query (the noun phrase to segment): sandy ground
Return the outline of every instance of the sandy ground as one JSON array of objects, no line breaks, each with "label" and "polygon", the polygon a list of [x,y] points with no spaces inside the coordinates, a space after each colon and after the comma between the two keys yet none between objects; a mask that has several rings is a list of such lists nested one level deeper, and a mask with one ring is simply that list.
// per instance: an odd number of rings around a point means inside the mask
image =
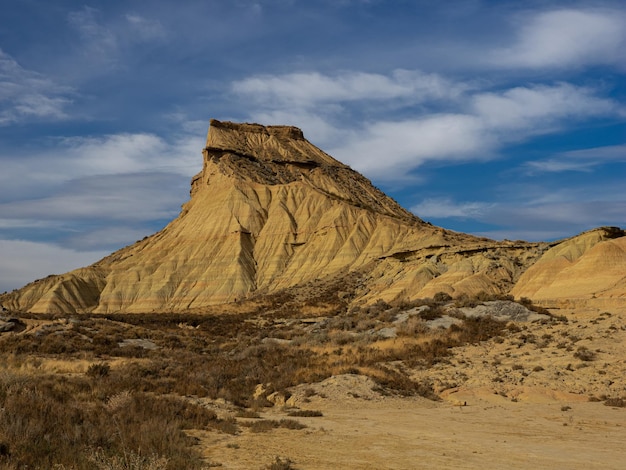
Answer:
[{"label": "sandy ground", "polygon": [[[256,434],[243,426],[241,433],[234,436],[212,432],[194,431],[206,460],[220,465],[225,469],[264,469],[278,457],[290,460],[296,469],[522,469],[626,469],[626,409],[607,406],[601,401],[589,401],[590,397],[626,397],[626,316],[624,312],[608,315],[596,312],[566,312],[570,322],[551,325],[526,324],[521,332],[501,342],[493,341],[456,349],[450,359],[429,369],[414,372],[414,379],[431,379],[443,401],[435,402],[420,397],[404,398],[380,395],[372,379],[357,375],[335,376],[320,383],[298,386],[287,405],[323,412],[323,417],[294,418],[308,426],[303,430],[278,429]],[[277,406],[262,410],[263,419],[287,419],[287,408]],[[594,360],[583,361],[573,355],[582,345],[595,353]],[[224,416],[233,416],[234,410],[223,408],[217,411]]]},{"label": "sandy ground", "polygon": [[[290,459],[297,469],[418,469],[422,468],[477,469],[527,468],[592,469],[624,469],[626,461],[626,409],[608,407],[601,403],[550,401],[546,403],[517,403],[495,395],[491,397],[467,396],[468,406],[456,406],[447,401],[436,403],[427,400],[383,397],[374,399],[350,398],[335,401],[313,396],[309,408],[323,411],[324,417],[297,419],[309,427],[302,430],[277,429],[263,433],[253,433],[246,429],[239,435],[233,436],[209,432],[197,433],[205,455],[211,462],[220,463],[224,469],[246,469],[263,468],[278,456]],[[264,418],[279,419],[287,416],[285,411],[273,410],[262,414]]]}]

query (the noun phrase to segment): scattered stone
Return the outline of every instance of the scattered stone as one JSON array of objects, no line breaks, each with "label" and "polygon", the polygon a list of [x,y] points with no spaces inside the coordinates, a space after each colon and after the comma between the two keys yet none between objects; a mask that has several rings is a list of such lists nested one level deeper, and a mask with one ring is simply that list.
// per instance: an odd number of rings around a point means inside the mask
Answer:
[{"label": "scattered stone", "polygon": [[426,305],[421,305],[423,306],[416,307],[409,310],[399,313],[393,323],[397,325],[407,322],[411,317],[418,316],[423,312],[430,310],[430,306]]},{"label": "scattered stone", "polygon": [[151,350],[160,348],[153,342],[149,340],[145,339],[126,339],[119,343],[118,342],[118,346],[121,347],[135,346],[140,347],[144,349]]},{"label": "scattered stone", "polygon": [[445,329],[449,328],[453,325],[457,325],[462,323],[462,320],[448,315],[443,315],[442,317],[427,321],[425,323],[428,328],[433,329],[443,328]]},{"label": "scattered stone", "polygon": [[253,394],[253,399],[255,399],[264,398],[269,391],[271,390],[271,386],[268,384],[258,384],[255,388],[255,390]]},{"label": "scattered stone", "polygon": [[383,328],[372,332],[372,334],[377,336],[381,338],[387,338],[385,339],[396,338],[397,336],[397,329],[394,327],[386,327],[388,328]]},{"label": "scattered stone", "polygon": [[266,397],[268,401],[272,403],[276,406],[285,406],[289,396],[282,392],[278,391],[279,392],[274,392],[270,394]]},{"label": "scattered stone", "polygon": [[269,337],[267,338],[263,338],[261,342],[264,344],[288,345],[292,343],[292,340],[285,339],[279,338],[273,338]]},{"label": "scattered stone", "polygon": [[457,309],[466,316],[474,318],[479,317],[491,316],[498,320],[522,322],[534,322],[549,319],[548,315],[536,313],[528,309],[517,302],[496,300],[497,301],[487,301],[482,304],[475,307],[464,307]]}]

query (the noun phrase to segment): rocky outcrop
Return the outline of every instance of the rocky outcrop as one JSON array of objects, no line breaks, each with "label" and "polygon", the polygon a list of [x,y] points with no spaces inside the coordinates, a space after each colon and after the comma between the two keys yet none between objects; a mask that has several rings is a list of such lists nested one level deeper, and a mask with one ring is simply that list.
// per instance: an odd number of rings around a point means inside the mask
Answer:
[{"label": "rocky outcrop", "polygon": [[[362,176],[308,142],[297,127],[226,123],[212,120],[203,154],[203,170],[192,179],[190,200],[184,205],[179,216],[161,231],[111,255],[89,267],[34,282],[1,298],[1,302],[11,310],[37,312],[120,312],[187,311],[304,286],[321,279],[334,279],[340,285],[342,277],[358,273],[360,281],[351,294],[351,302],[410,300],[445,292],[453,296],[480,292],[505,293],[511,290],[525,296],[545,295],[533,285],[534,275],[522,275],[539,259],[554,272],[553,284],[560,275],[549,261],[553,247],[545,243],[499,242],[449,231],[428,224],[399,206]],[[605,248],[618,251],[624,243]],[[615,272],[625,265],[619,260]],[[604,280],[614,282],[613,274]]]}]

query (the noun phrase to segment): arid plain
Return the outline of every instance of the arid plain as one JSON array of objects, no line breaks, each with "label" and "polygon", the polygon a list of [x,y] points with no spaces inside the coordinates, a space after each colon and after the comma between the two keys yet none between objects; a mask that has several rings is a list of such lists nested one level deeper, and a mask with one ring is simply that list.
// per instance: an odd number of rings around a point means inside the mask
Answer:
[{"label": "arid plain", "polygon": [[626,432],[626,233],[618,227],[602,227],[555,242],[495,241],[438,228],[404,210],[362,176],[310,144],[296,127],[212,122],[203,154],[204,170],[192,179],[191,198],[168,227],[87,267],[42,279],[0,296],[4,310],[0,324],[0,468],[115,469],[245,468],[300,469],[333,468],[624,468]]}]

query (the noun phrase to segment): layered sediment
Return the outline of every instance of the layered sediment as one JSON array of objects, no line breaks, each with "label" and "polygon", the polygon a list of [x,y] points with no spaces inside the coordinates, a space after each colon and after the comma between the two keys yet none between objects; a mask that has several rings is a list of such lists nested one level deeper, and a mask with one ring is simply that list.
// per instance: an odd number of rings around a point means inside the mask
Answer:
[{"label": "layered sediment", "polygon": [[88,267],[39,280],[0,298],[0,303],[15,311],[80,313],[143,312],[182,312],[297,288],[318,279],[339,278],[358,272],[362,280],[350,299],[354,303],[401,300],[429,297],[440,291],[455,296],[480,292],[505,293],[550,301],[584,293],[581,298],[624,299],[626,290],[626,239],[621,229],[598,229],[560,243],[497,242],[435,227],[410,213],[371,184],[369,180],[308,142],[296,127],[230,123],[212,120],[203,154],[203,170],[191,180],[191,199],[183,205],[180,215],[159,232],[117,252]]}]

